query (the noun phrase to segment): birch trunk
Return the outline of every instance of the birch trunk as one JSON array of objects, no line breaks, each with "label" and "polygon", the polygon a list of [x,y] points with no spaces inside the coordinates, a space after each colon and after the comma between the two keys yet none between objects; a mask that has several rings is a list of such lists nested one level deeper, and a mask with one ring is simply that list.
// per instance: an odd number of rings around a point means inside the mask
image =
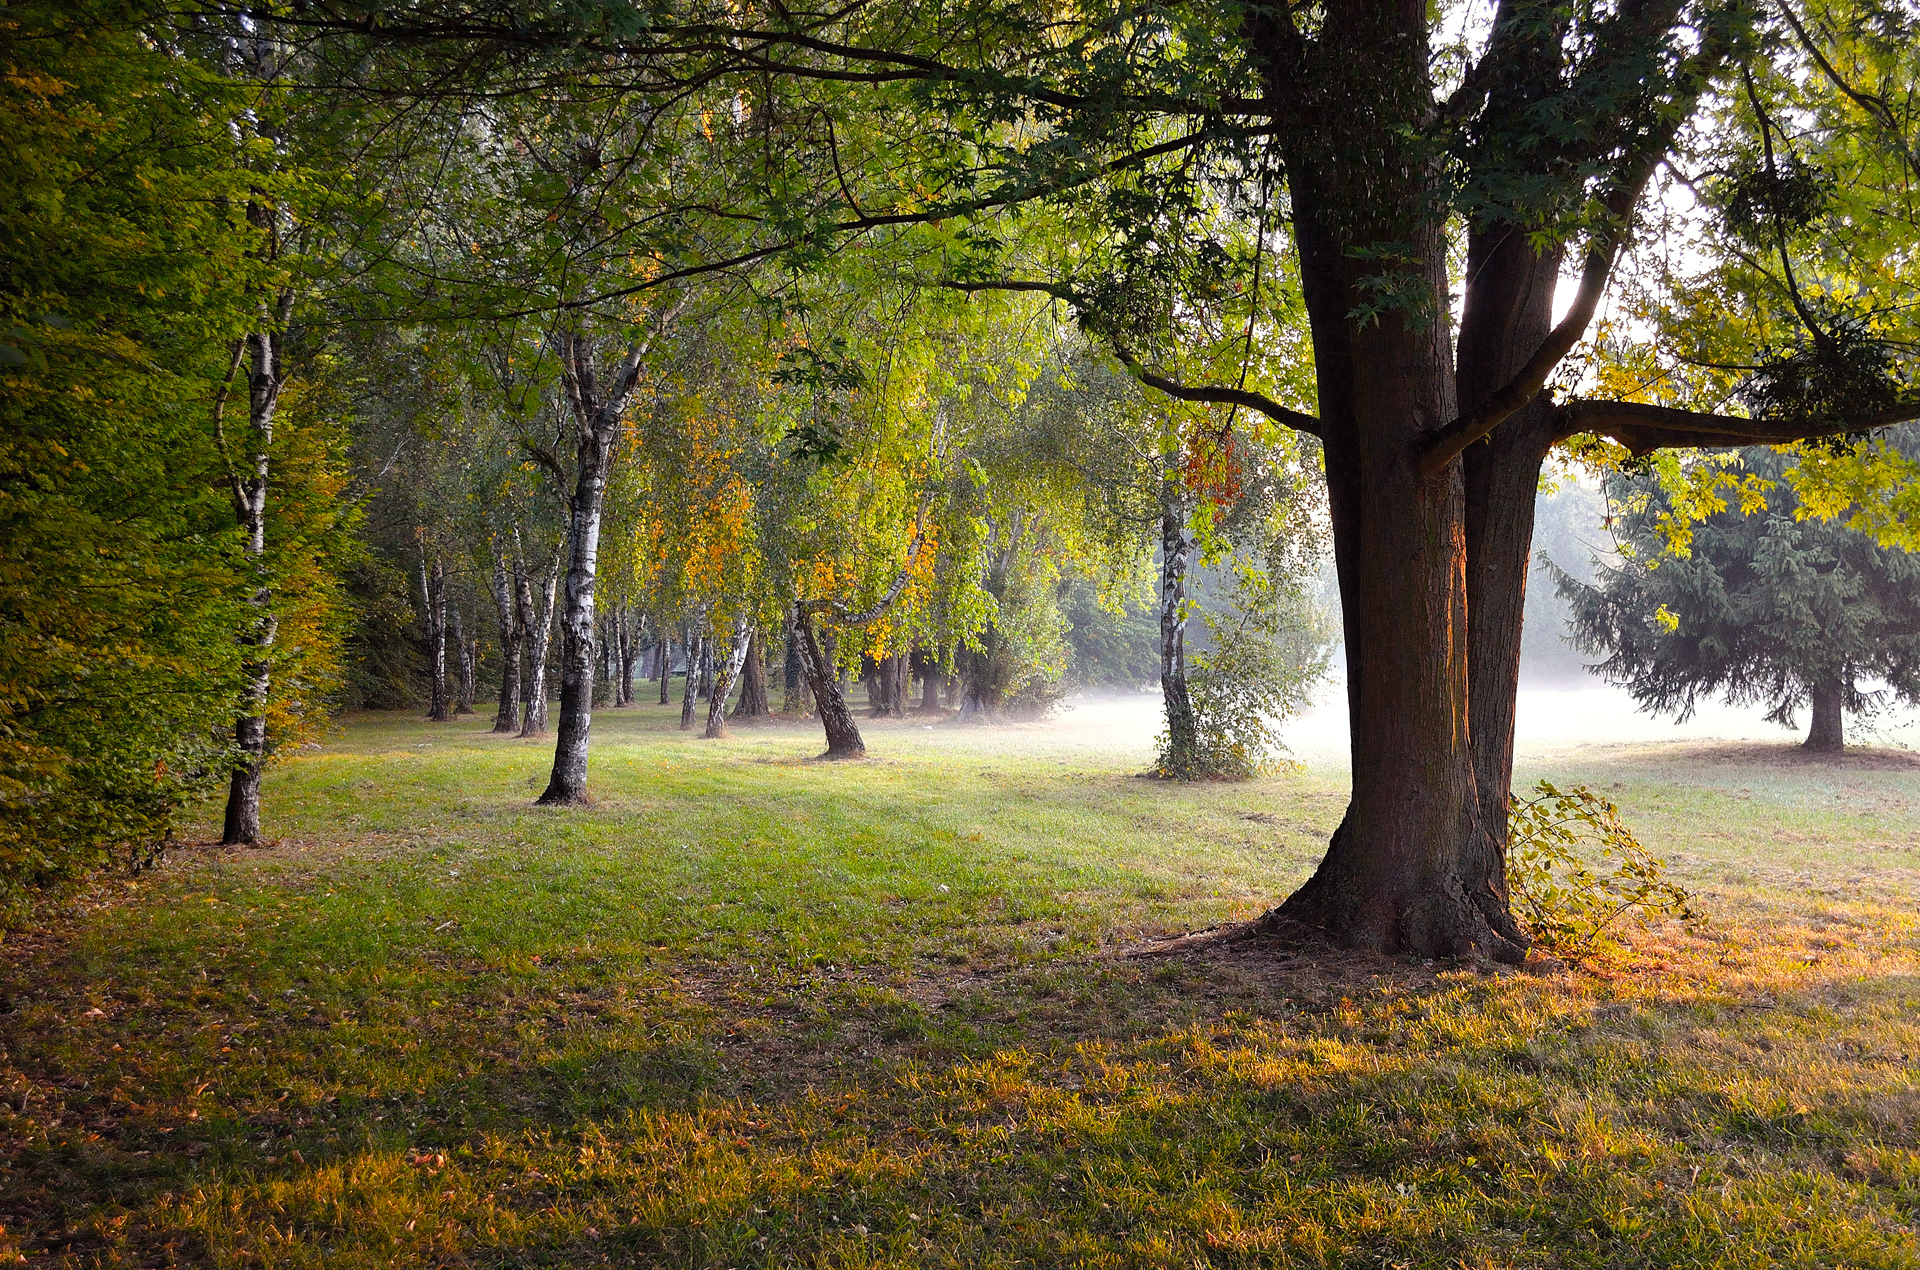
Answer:
[{"label": "birch trunk", "polygon": [[528,672],[526,678],[526,698],[521,736],[526,737],[542,737],[547,734],[549,722],[548,668],[561,555],[557,548],[543,580],[535,605],[535,595],[523,573],[520,589],[522,607],[527,619]]},{"label": "birch trunk", "polygon": [[743,607],[743,612],[735,620],[725,660],[717,665],[713,692],[711,694],[704,739],[717,739],[726,737],[726,706],[732,688],[747,658],[751,642],[751,614]]},{"label": "birch trunk", "polygon": [[524,636],[513,586],[504,556],[496,550],[493,557],[493,589],[499,633],[502,679],[496,716],[492,730],[496,734],[511,734],[519,731],[522,661]]},{"label": "birch trunk", "polygon": [[451,612],[451,625],[458,656],[459,689],[454,708],[455,717],[474,714],[475,681],[477,669],[477,638],[466,631],[462,607],[456,603]]},{"label": "birch trunk", "polygon": [[699,678],[699,667],[701,652],[706,642],[705,636],[695,638],[691,622],[687,627],[684,643],[683,695],[682,699],[680,726],[682,730],[690,730],[693,726],[698,700]]},{"label": "birch trunk", "polygon": [[764,650],[764,635],[757,625],[750,633],[746,655],[741,670],[741,695],[732,716],[737,719],[760,719],[771,715]]},{"label": "birch trunk", "polygon": [[638,381],[647,343],[630,344],[609,382],[602,387],[586,335],[574,329],[559,335],[562,381],[576,433],[574,484],[567,501],[569,558],[565,586],[561,696],[554,765],[548,786],[537,802],[544,805],[568,805],[588,802],[587,784],[595,661],[595,596],[598,549],[605,495],[616,442],[623,428],[628,403]]},{"label": "birch trunk", "polygon": [[266,519],[271,443],[281,382],[277,338],[263,308],[261,329],[247,338],[250,459],[245,476],[236,469],[229,473],[236,517],[245,535],[245,555],[256,584],[248,600],[255,617],[240,639],[244,648],[242,708],[234,727],[236,759],[231,772],[222,839],[222,845],[254,845],[260,836],[260,789],[268,743],[265,714],[271,688],[271,653],[278,628],[266,564]]},{"label": "birch trunk", "polygon": [[1190,778],[1198,774],[1199,761],[1197,724],[1188,688],[1184,641],[1188,617],[1188,577],[1194,544],[1186,534],[1186,506],[1173,476],[1163,476],[1161,487],[1161,563],[1159,581],[1159,637],[1166,743],[1159,760],[1159,773],[1176,778]]}]

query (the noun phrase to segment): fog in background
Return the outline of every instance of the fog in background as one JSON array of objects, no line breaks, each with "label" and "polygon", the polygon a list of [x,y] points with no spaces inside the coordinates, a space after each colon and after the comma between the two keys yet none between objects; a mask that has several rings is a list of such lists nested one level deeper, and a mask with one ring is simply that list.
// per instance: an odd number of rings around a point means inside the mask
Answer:
[{"label": "fog in background", "polygon": [[[1605,520],[1605,502],[1598,490],[1570,481],[1539,499],[1533,563],[1528,585],[1515,745],[1521,759],[1539,759],[1587,746],[1703,740],[1791,742],[1803,739],[1808,720],[1803,710],[1791,730],[1764,720],[1765,705],[1736,708],[1705,700],[1686,723],[1641,712],[1625,689],[1612,687],[1585,669],[1585,661],[1566,639],[1568,610],[1541,555],[1580,580],[1591,580],[1597,563],[1613,556],[1613,538]],[[1094,749],[1136,751],[1147,759],[1162,724],[1158,687],[1134,692],[1101,690],[1075,695],[1044,728],[1060,743]],[[1343,657],[1336,652],[1331,676],[1316,695],[1315,707],[1285,724],[1282,737],[1292,757],[1315,768],[1345,768],[1350,764]],[[1920,712],[1898,708],[1846,719],[1848,745],[1920,746]],[[1320,588],[1323,601],[1338,612],[1329,561]]]}]

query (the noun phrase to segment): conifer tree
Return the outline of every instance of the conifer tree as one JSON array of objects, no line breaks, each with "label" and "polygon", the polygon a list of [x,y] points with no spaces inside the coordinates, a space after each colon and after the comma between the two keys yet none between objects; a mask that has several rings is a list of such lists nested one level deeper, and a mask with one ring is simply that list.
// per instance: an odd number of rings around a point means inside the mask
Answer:
[{"label": "conifer tree", "polygon": [[[1767,704],[1767,719],[1792,727],[1802,706],[1812,711],[1805,749],[1837,753],[1844,745],[1844,716],[1892,699],[1920,702],[1920,555],[1884,545],[1842,520],[1807,517],[1784,472],[1789,460],[1769,447],[1749,447],[1731,456],[1731,465],[1765,503],[1748,513],[1732,505],[1694,524],[1686,555],[1666,552],[1670,498],[1651,474],[1616,478],[1608,494],[1626,513],[1615,521],[1622,548],[1619,564],[1601,568],[1591,586],[1555,569],[1559,592],[1571,602],[1573,639],[1582,651],[1605,658],[1591,669],[1628,689],[1646,710],[1689,717],[1701,699],[1720,695],[1729,705]],[[1902,449],[1920,449],[1920,438],[1908,427]],[[1879,690],[1862,687],[1870,679],[1886,685]]]}]

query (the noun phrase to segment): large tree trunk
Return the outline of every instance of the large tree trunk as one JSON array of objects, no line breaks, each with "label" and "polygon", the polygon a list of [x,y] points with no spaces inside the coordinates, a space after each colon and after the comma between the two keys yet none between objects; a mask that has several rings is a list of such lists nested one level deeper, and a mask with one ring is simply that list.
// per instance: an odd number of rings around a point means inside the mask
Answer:
[{"label": "large tree trunk", "polygon": [[492,730],[496,734],[510,734],[519,731],[522,648],[525,633],[520,622],[513,584],[508,572],[504,555],[496,550],[493,557],[493,587],[501,653],[501,685],[495,721]]},{"label": "large tree trunk", "polygon": [[1167,740],[1158,765],[1161,775],[1187,779],[1197,774],[1199,763],[1197,724],[1187,684],[1184,642],[1187,622],[1187,582],[1194,543],[1186,536],[1186,504],[1170,472],[1161,481],[1161,563],[1159,583],[1159,634],[1163,704]]},{"label": "large tree trunk", "polygon": [[1811,710],[1811,726],[1802,748],[1812,752],[1837,753],[1844,749],[1844,702],[1847,695],[1839,683],[1814,684],[1809,691]]},{"label": "large tree trunk", "polygon": [[865,757],[864,743],[854,718],[847,706],[840,688],[838,669],[822,647],[811,613],[796,604],[795,629],[816,707],[825,732],[828,748],[822,757],[835,760]]},{"label": "large tree trunk", "polygon": [[762,631],[756,626],[750,633],[748,645],[741,671],[741,695],[732,716],[736,719],[758,719],[768,717],[771,713],[764,653],[764,639]]},{"label": "large tree trunk", "polygon": [[[1463,889],[1480,906],[1492,930],[1517,949],[1528,941],[1511,917],[1506,871],[1516,706],[1521,659],[1524,608],[1541,465],[1559,435],[1559,417],[1544,397],[1525,407],[1464,454],[1466,574],[1469,678],[1469,737],[1477,789],[1479,833],[1460,864]],[[1462,403],[1478,403],[1512,378],[1551,331],[1554,293],[1562,262],[1560,249],[1536,252],[1528,236],[1501,222],[1469,233],[1468,271],[1476,280],[1463,315],[1458,348],[1457,389]]]},{"label": "large tree trunk", "polygon": [[536,607],[534,594],[521,566],[516,561],[516,572],[520,575],[519,597],[528,632],[526,640],[528,659],[524,717],[521,733],[522,737],[542,737],[547,734],[549,723],[548,669],[551,649],[554,614],[563,544],[555,552],[543,578]]},{"label": "large tree trunk", "polygon": [[[1314,342],[1329,498],[1346,640],[1353,779],[1352,800],[1316,872],[1280,909],[1278,915],[1322,928],[1349,946],[1425,956],[1487,955],[1510,961],[1525,956],[1501,892],[1489,889],[1499,869],[1495,845],[1482,824],[1470,724],[1465,478],[1458,459],[1432,478],[1422,474],[1423,442],[1458,414],[1446,296],[1445,236],[1435,208],[1437,174],[1420,146],[1381,128],[1381,120],[1417,118],[1432,99],[1425,61],[1424,11],[1371,9],[1339,15],[1358,29],[1333,34],[1357,47],[1396,48],[1395,58],[1365,67],[1319,68],[1332,81],[1383,100],[1380,111],[1326,110],[1317,123],[1324,136],[1295,138],[1287,157],[1303,290]],[[1380,294],[1383,268],[1406,305],[1363,321],[1353,315]],[[1347,249],[1355,243],[1397,244],[1392,264]]]},{"label": "large tree trunk", "polygon": [[726,706],[732,688],[746,661],[751,643],[751,614],[744,609],[735,621],[725,660],[717,666],[713,691],[711,695],[704,738],[717,739],[726,737]]},{"label": "large tree trunk", "polygon": [[236,755],[231,773],[221,842],[224,846],[257,844],[260,832],[260,790],[268,744],[265,714],[271,688],[271,654],[277,630],[266,563],[266,506],[272,437],[281,381],[277,337],[264,319],[260,330],[247,337],[251,464],[248,473],[230,472],[231,490],[237,519],[245,535],[245,555],[256,585],[248,600],[255,616],[240,640],[246,652],[242,665],[242,708],[234,727]]}]

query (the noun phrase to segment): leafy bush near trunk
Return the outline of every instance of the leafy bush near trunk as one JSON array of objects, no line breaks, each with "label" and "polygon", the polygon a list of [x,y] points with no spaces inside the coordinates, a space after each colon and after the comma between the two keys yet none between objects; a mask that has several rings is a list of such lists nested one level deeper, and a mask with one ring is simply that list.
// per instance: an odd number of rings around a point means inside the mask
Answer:
[{"label": "leafy bush near trunk", "polygon": [[[1642,924],[1651,916],[1674,916],[1693,927],[1703,921],[1691,906],[1691,894],[1665,877],[1665,863],[1645,847],[1623,821],[1617,807],[1582,784],[1563,790],[1542,779],[1529,799],[1514,797],[1510,814],[1507,874],[1514,912],[1537,948],[1572,962],[1619,949],[1618,925],[1631,915]],[[1586,857],[1596,850],[1606,865],[1591,866]]]}]

